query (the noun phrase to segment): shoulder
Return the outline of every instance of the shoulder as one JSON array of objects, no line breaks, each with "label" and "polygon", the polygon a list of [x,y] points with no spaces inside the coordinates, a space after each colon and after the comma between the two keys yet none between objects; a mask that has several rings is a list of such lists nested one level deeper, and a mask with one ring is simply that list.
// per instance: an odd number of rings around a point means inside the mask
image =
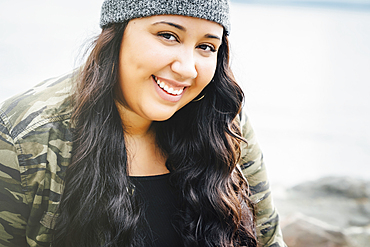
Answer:
[{"label": "shoulder", "polygon": [[49,122],[57,121],[62,119],[66,119],[70,116],[72,111],[71,102],[71,94],[73,86],[73,82],[76,76],[76,72],[73,72],[59,77],[48,79],[29,90],[13,97],[0,104],[0,117],[4,124],[7,128],[11,137],[15,140],[24,136],[34,129]]},{"label": "shoulder", "polygon": [[77,75],[75,70],[74,72],[58,77],[46,80],[24,93],[15,96],[0,104],[0,120],[2,141],[11,145],[18,160],[18,168],[21,174],[22,184],[25,188],[25,191],[34,191],[35,188],[29,188],[33,184],[29,181],[40,182],[33,180],[42,176],[34,176],[34,173],[39,173],[47,171],[52,172],[63,170],[61,166],[68,166],[72,144],[72,137],[70,124],[70,120],[72,112],[72,94],[73,82]]},{"label": "shoulder", "polygon": [[242,171],[244,176],[247,178],[254,176],[264,166],[263,159],[263,155],[260,148],[256,138],[255,133],[250,122],[249,118],[243,110],[236,118],[236,122],[240,127],[241,136],[245,139],[246,142],[241,142],[241,157],[239,163],[239,165]]}]

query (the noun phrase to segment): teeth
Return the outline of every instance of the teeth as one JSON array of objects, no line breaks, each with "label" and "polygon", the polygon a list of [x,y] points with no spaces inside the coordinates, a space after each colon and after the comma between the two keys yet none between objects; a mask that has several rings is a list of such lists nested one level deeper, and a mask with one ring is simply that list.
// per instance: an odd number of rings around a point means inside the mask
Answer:
[{"label": "teeth", "polygon": [[171,87],[167,86],[164,82],[161,82],[155,75],[154,78],[159,87],[161,88],[170,94],[176,95],[180,95],[183,91],[183,88],[179,89],[180,90],[175,90]]}]

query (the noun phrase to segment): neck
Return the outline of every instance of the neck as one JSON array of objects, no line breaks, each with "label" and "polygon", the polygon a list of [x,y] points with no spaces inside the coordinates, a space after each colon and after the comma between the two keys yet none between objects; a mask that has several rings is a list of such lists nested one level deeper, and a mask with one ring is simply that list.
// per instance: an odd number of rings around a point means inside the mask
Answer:
[{"label": "neck", "polygon": [[169,172],[165,165],[166,158],[162,152],[157,148],[155,133],[152,127],[152,121],[143,118],[127,108],[122,104],[116,101],[116,105],[120,115],[124,130],[126,147],[128,154],[128,172],[130,176],[147,176],[163,174]]},{"label": "neck", "polygon": [[132,111],[128,109],[121,103],[117,101],[116,100],[116,105],[120,116],[125,134],[130,136],[133,138],[140,138],[144,137],[148,135],[152,135],[151,130],[152,121],[150,120],[145,119]]}]

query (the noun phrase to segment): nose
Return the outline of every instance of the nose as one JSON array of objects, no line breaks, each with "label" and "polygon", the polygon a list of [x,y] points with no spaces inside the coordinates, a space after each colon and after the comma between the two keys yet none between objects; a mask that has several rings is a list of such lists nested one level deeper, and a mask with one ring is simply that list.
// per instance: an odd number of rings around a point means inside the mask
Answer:
[{"label": "nose", "polygon": [[198,74],[196,68],[196,64],[194,54],[192,49],[182,49],[176,57],[173,62],[171,66],[172,71],[179,75],[182,79],[194,79],[196,78]]}]

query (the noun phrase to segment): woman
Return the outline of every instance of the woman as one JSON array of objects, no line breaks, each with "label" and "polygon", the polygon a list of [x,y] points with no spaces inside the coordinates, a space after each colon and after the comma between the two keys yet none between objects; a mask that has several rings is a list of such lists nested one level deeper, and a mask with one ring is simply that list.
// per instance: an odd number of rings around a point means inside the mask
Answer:
[{"label": "woman", "polygon": [[[71,74],[44,82],[33,89],[2,104],[0,114],[1,187],[0,244],[7,246],[242,246],[283,246],[276,213],[272,204],[261,155],[246,117],[241,118],[243,138],[240,131],[238,116],[243,100],[243,93],[234,80],[230,69],[227,34],[229,30],[228,1],[201,0],[168,0],[148,1],[108,0],[103,3],[101,19],[102,32],[96,40],[85,65]],[[241,170],[249,180],[249,185],[237,165],[240,157]]]}]

